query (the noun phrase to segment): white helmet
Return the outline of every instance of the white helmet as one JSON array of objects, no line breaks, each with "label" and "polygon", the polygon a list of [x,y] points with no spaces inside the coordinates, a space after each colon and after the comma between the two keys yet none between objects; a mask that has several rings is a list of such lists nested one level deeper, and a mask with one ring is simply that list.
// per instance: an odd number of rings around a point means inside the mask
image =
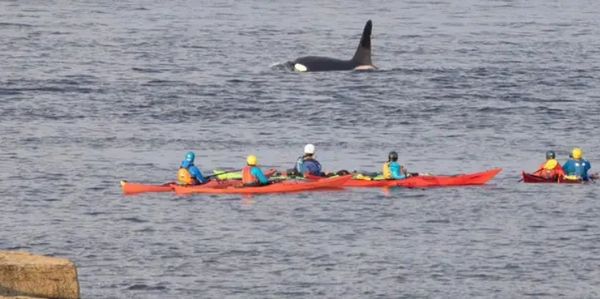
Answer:
[{"label": "white helmet", "polygon": [[315,153],[315,146],[312,144],[309,144],[305,145],[304,149],[304,153],[307,154],[311,154],[311,155]]}]

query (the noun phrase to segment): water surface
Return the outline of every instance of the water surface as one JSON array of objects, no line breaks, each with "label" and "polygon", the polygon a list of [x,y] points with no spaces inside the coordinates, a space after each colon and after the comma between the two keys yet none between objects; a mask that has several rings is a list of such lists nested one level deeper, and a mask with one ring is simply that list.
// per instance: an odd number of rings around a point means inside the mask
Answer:
[{"label": "water surface", "polygon": [[[235,297],[243,298],[322,297],[364,298],[387,297],[600,297],[600,250],[598,184],[582,186],[537,186],[517,183],[521,170],[534,170],[548,149],[555,149],[563,162],[572,146],[580,146],[594,166],[600,162],[600,87],[600,4],[595,1],[470,1],[388,2],[351,0],[287,2],[135,1],[106,2],[102,1],[0,1],[0,161],[0,247],[68,257],[77,263],[83,298],[128,298]],[[264,166],[290,167],[308,141],[317,145],[317,155],[326,170],[377,170],[390,150],[397,150],[409,170],[444,174],[479,171],[498,166],[505,170],[487,186],[423,190],[356,190],[264,196],[197,196],[181,198],[168,194],[123,197],[119,191],[118,180],[161,182],[172,180],[186,151],[194,150],[203,171],[219,167],[240,168],[247,154],[256,154]],[[346,59],[353,55],[366,20],[373,19],[373,60],[379,72],[336,72],[297,74],[281,70],[275,65],[301,56],[320,55]]]}]

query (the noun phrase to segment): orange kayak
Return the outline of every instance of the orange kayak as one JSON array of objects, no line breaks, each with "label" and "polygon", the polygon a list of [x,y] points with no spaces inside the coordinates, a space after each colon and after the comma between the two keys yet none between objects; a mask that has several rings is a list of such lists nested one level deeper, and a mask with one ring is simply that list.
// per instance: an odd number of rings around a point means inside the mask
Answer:
[{"label": "orange kayak", "polygon": [[[138,194],[142,193],[161,192],[169,192],[174,191],[174,186],[178,184],[175,182],[170,182],[158,185],[159,184],[154,184],[134,183],[123,180],[120,183],[122,190],[123,194],[128,195]],[[220,184],[221,186],[226,185],[230,185],[234,182],[239,182],[239,180],[233,180],[217,181],[212,178],[209,182],[203,185],[199,185],[196,187],[211,187]],[[269,169],[265,171],[265,176],[270,177],[277,171],[274,169]]]},{"label": "orange kayak", "polygon": [[128,195],[138,194],[142,193],[151,192],[169,192],[173,190],[174,182],[162,184],[163,185],[158,185],[138,183],[134,183],[123,180],[120,183],[123,194]]},{"label": "orange kayak", "polygon": [[417,188],[440,187],[475,185],[483,185],[495,177],[503,169],[499,168],[495,168],[483,172],[466,174],[462,174],[450,176],[413,176],[405,179],[395,180],[375,180],[353,179],[348,181],[343,185],[346,187],[396,187]]},{"label": "orange kayak", "polygon": [[[167,183],[160,185],[149,184],[137,183],[132,183],[124,180],[120,182],[123,194],[128,195],[138,194],[142,193],[159,192],[169,192],[174,191],[174,187],[178,184],[174,182]],[[199,187],[209,187],[214,186],[220,184],[227,184],[228,180],[223,182],[219,181],[211,180],[205,184],[196,186]]]},{"label": "orange kayak", "polygon": [[255,194],[278,193],[296,192],[319,189],[329,189],[342,188],[344,184],[352,178],[352,175],[351,175],[328,178],[316,181],[300,181],[288,180],[274,183],[264,186],[254,186],[246,187],[238,183],[234,184],[230,183],[224,184],[219,184],[211,186],[199,185],[201,186],[181,186],[175,185],[174,189],[177,194],[191,194],[195,193],[220,194]]}]

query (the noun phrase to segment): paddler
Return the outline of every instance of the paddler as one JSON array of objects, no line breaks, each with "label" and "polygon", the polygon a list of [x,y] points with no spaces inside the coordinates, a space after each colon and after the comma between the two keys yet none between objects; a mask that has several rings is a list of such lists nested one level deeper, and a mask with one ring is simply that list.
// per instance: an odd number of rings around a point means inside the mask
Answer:
[{"label": "paddler", "polygon": [[406,169],[398,163],[398,155],[396,151],[391,151],[388,155],[388,161],[384,163],[382,168],[383,174],[384,179],[404,179],[410,176]]},{"label": "paddler", "polygon": [[556,155],[554,151],[546,151],[546,161],[542,163],[538,169],[534,174],[535,175],[548,179],[558,180],[558,179],[562,178],[565,174],[562,167],[556,159]]},{"label": "paddler", "polygon": [[580,179],[584,181],[589,181],[588,171],[592,168],[590,162],[584,159],[583,158],[583,152],[581,148],[576,147],[572,150],[571,154],[570,159],[566,161],[562,167],[567,178],[570,179]]},{"label": "paddler", "polygon": [[203,176],[199,168],[194,165],[195,153],[190,151],[186,154],[185,158],[182,162],[178,171],[178,183],[181,185],[192,185],[203,184],[209,181],[209,179]]},{"label": "paddler", "polygon": [[300,176],[305,176],[307,175],[324,177],[327,176],[322,170],[321,164],[315,159],[315,146],[312,144],[306,144],[304,148],[304,155],[297,159],[295,167],[293,171],[296,174]]},{"label": "paddler", "polygon": [[242,182],[244,186],[258,186],[271,184],[270,183],[269,179],[265,176],[263,172],[257,165],[257,157],[253,155],[249,155],[246,160],[247,164],[242,170]]}]

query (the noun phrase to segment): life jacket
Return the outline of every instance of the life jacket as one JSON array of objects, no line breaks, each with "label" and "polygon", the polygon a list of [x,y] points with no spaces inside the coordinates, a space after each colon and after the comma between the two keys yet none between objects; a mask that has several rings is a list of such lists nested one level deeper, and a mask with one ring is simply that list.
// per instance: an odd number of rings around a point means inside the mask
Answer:
[{"label": "life jacket", "polygon": [[307,174],[315,176],[323,176],[322,169],[322,168],[319,162],[315,159],[311,157],[305,157],[303,160],[302,164],[303,174],[305,175]]},{"label": "life jacket", "polygon": [[188,169],[186,168],[180,167],[177,174],[178,182],[181,185],[192,185],[196,184],[196,182],[195,178],[192,177]]},{"label": "life jacket", "polygon": [[579,160],[573,160],[573,164],[572,171],[568,174],[570,175],[574,175],[581,179],[587,179],[587,171],[586,167],[588,162],[585,160],[581,159]]},{"label": "life jacket", "polygon": [[389,164],[390,164],[389,162],[385,162],[383,165],[382,170],[383,174],[383,178],[386,179],[392,179],[392,175],[391,170]]},{"label": "life jacket", "polygon": [[554,169],[555,168],[557,163],[555,159],[551,159],[549,160],[548,160],[544,163],[543,164],[539,173],[538,172],[539,176],[543,177],[547,179],[551,179],[555,177],[556,175]]},{"label": "life jacket", "polygon": [[258,181],[256,177],[251,173],[253,167],[251,166],[245,166],[242,170],[242,183],[245,185],[250,185],[258,183]]},{"label": "life jacket", "polygon": [[557,160],[553,159],[550,159],[543,163],[538,174],[538,175],[547,179],[558,179],[559,176],[563,174],[562,167],[561,169],[560,165]]}]

